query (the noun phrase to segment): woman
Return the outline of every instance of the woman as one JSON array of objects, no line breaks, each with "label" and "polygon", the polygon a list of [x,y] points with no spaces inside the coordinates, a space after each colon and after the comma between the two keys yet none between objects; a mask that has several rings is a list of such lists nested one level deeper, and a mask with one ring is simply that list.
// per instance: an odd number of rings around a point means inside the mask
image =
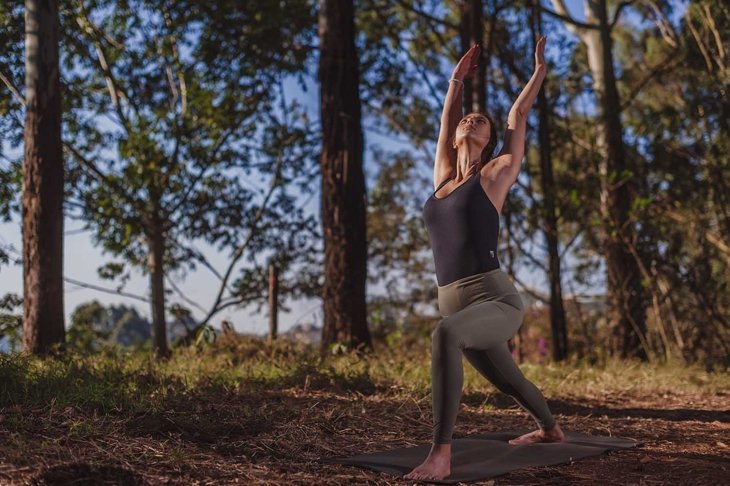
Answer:
[{"label": "woman", "polygon": [[434,169],[434,192],[424,204],[423,215],[433,249],[438,287],[438,304],[442,317],[432,335],[433,444],[427,460],[403,477],[409,479],[442,479],[451,473],[451,439],[461,397],[463,381],[462,352],[474,367],[501,391],[509,395],[534,418],[540,428],[508,442],[514,444],[564,441],[564,435],[553,417],[541,392],[525,378],[512,358],[507,342],[521,326],[524,313],[522,301],[510,279],[499,267],[497,248],[500,215],[509,189],[518,176],[524,151],[527,113],[537,95],[546,73],[544,54],[546,36],[542,36],[536,45],[534,73],[510,110],[503,147],[498,155],[490,160],[496,141],[494,125],[489,117],[476,112],[461,118],[463,79],[475,71],[480,47],[475,45],[459,61],[451,78],[443,109]]}]

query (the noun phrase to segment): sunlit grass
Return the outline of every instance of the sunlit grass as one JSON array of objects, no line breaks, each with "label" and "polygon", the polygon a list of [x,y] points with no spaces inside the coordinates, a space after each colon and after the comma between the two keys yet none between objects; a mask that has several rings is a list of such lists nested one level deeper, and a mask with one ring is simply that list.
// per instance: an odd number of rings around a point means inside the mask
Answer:
[{"label": "sunlit grass", "polygon": [[[293,388],[327,390],[344,394],[352,392],[369,395],[422,399],[430,393],[430,341],[408,348],[394,342],[390,347],[379,343],[375,353],[363,357],[352,353],[330,355],[322,362],[316,349],[283,340],[269,343],[262,339],[228,337],[203,348],[176,349],[171,360],[159,362],[153,360],[148,350],[109,349],[99,353],[86,355],[69,353],[60,358],[41,359],[25,355],[0,355],[0,406],[23,405],[94,408],[106,412],[119,411],[156,410],[163,406],[166,400],[194,395],[252,393],[262,390]],[[623,393],[655,394],[712,393],[730,389],[728,373],[709,373],[700,367],[677,363],[655,364],[606,358],[601,365],[578,362],[537,364],[528,362],[519,364],[523,373],[549,397],[581,397]],[[496,389],[482,377],[464,360],[464,392],[495,393]]]}]

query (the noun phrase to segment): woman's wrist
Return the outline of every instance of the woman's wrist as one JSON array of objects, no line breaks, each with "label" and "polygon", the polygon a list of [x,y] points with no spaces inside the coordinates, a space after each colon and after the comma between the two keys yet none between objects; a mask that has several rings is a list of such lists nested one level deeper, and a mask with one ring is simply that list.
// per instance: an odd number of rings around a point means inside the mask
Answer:
[{"label": "woman's wrist", "polygon": [[458,83],[462,85],[464,84],[462,80],[457,78],[453,76],[452,76],[449,81],[449,82],[453,81]]}]

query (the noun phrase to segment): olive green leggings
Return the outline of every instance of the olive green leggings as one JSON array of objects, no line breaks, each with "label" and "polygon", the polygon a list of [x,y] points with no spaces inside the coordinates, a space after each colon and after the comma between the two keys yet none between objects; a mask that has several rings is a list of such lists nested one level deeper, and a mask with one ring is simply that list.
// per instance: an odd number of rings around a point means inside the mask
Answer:
[{"label": "olive green leggings", "polygon": [[439,444],[450,443],[462,394],[463,382],[462,352],[477,371],[490,381],[497,389],[510,396],[531,415],[541,429],[548,430],[554,426],[555,422],[544,397],[535,385],[526,379],[512,357],[507,342],[516,333],[523,321],[524,309],[520,296],[506,273],[499,268],[463,278],[438,288],[438,303],[442,317],[432,334],[432,366],[433,442]]}]

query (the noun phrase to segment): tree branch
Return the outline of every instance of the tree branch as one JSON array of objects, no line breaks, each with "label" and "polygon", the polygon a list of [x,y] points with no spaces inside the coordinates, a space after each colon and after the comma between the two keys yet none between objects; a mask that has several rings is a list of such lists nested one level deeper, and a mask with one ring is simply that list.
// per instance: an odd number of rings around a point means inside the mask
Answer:
[{"label": "tree branch", "polygon": [[699,33],[693,23],[690,14],[690,8],[687,8],[685,13],[686,23],[690,30],[704,59],[707,66],[708,72],[712,72],[713,68],[712,61],[704,43]]},{"label": "tree branch", "polygon": [[175,291],[184,301],[200,310],[202,312],[207,312],[203,307],[187,297],[183,293],[178,287],[172,279],[165,272],[165,278],[170,285]]},{"label": "tree branch", "polygon": [[702,7],[706,18],[706,24],[705,24],[710,31],[715,42],[719,55],[713,56],[722,73],[725,71],[725,63],[724,61],[726,57],[722,37],[718,30],[712,14],[711,14],[709,5],[703,3]]},{"label": "tree branch", "polygon": [[655,66],[652,67],[644,78],[637,83],[621,104],[619,111],[622,112],[632,103],[634,99],[648,82],[655,76],[672,67],[683,62],[682,58],[676,55],[676,51],[673,51]]},{"label": "tree branch", "polygon": [[539,301],[545,304],[549,304],[549,297],[544,295],[536,290],[532,288],[527,285],[516,276],[513,272],[511,275],[512,279],[516,281],[523,289],[527,293]]},{"label": "tree branch", "polygon": [[150,303],[150,300],[145,297],[140,296],[121,291],[109,289],[91,284],[84,283],[64,276],[63,280],[74,285],[111,294],[118,295],[135,299],[143,302]]},{"label": "tree branch", "polygon": [[[437,93],[433,85],[428,77],[421,67],[412,56],[408,49],[403,49],[406,55],[413,65],[416,70],[422,78],[435,102],[439,105],[441,104],[441,100]],[[378,9],[376,9],[376,14],[383,24],[383,25],[387,26],[387,19],[384,18],[382,12]],[[388,29],[390,35],[400,43],[401,41],[398,33],[389,28]]]},{"label": "tree branch", "polygon": [[[439,40],[442,46],[447,49],[449,46],[446,40],[433,24],[441,25],[449,28],[455,31],[458,31],[458,25],[453,24],[444,20],[435,17],[422,11],[417,9],[407,2],[403,0],[396,0],[401,7],[411,11],[427,20],[433,33]],[[387,6],[383,7],[387,9]]]},{"label": "tree branch", "polygon": [[609,31],[612,30],[619,19],[620,14],[623,8],[632,4],[637,0],[623,0],[617,7],[614,13],[614,15],[613,19],[610,23],[609,27]]},{"label": "tree branch", "polygon": [[[719,251],[723,258],[726,266],[730,267],[730,247],[720,235],[709,230],[704,230],[704,234],[705,240],[712,244]],[[690,224],[689,225],[694,226],[694,219],[684,215],[678,211],[674,210],[667,210],[666,213],[670,218],[684,225]],[[697,232],[700,233],[702,232],[697,227]]]},{"label": "tree branch", "polygon": [[578,237],[582,234],[584,230],[581,229],[575,233],[569,242],[564,246],[563,251],[559,253],[559,258],[561,261],[572,245],[576,242]]},{"label": "tree branch", "polygon": [[24,107],[27,103],[17,87],[12,83],[13,82],[0,71],[0,78],[12,93]]},{"label": "tree branch", "polygon": [[[239,305],[247,301],[251,301],[251,299],[256,297],[250,297],[247,299],[240,298],[225,300],[221,301],[217,308],[216,312],[220,312],[226,308],[236,305]],[[262,298],[264,293],[261,293],[257,297]]]},{"label": "tree branch", "polygon": [[458,30],[458,25],[453,24],[443,19],[437,18],[423,11],[418,9],[412,5],[412,2],[408,2],[404,0],[397,0],[397,3],[402,7],[430,21],[429,22],[448,27],[455,30]]},{"label": "tree branch", "polygon": [[[229,129],[225,134],[221,135],[217,142],[213,144],[208,158],[204,161],[198,174],[188,186],[187,190],[182,196],[178,202],[173,208],[169,210],[165,209],[165,227],[168,228],[171,223],[172,216],[186,203],[195,186],[200,180],[208,169],[214,166],[212,162],[220,149],[228,138],[246,121],[243,118],[239,123]],[[261,99],[256,99],[253,103],[258,103]]]},{"label": "tree branch", "polygon": [[654,12],[656,16],[655,23],[659,29],[662,36],[669,45],[674,48],[678,48],[678,37],[672,25],[655,1],[651,0],[645,0],[650,7]]},{"label": "tree branch", "polygon": [[249,234],[242,244],[237,248],[223,278],[223,280],[215,301],[209,312],[200,325],[202,326],[206,324],[214,314],[220,311],[219,305],[221,301],[229,279],[235,265],[242,256],[244,251],[255,234],[256,225],[263,215],[265,207],[274,191],[278,185],[282,163],[282,158],[278,157],[276,163],[273,180],[268,192],[253,219],[249,228]]},{"label": "tree branch", "polygon": [[599,30],[599,25],[585,23],[575,20],[569,13],[565,5],[563,0],[551,0],[556,10],[555,12],[539,4],[539,0],[535,0],[542,11],[549,15],[562,20],[567,30],[576,36],[581,37],[585,34],[586,30],[593,29]]},{"label": "tree branch", "polygon": [[[205,267],[207,268],[221,281],[223,280],[223,276],[219,273],[200,251],[199,251],[191,245],[190,250],[194,252],[194,258]],[[171,243],[177,247],[182,248],[182,246],[176,241],[172,240]]]},{"label": "tree branch", "polygon": [[[177,75],[179,86],[181,105],[181,115],[185,115],[187,108],[187,92],[185,80],[180,68],[181,64],[179,55],[177,38],[176,40],[171,34],[170,38],[175,66],[177,70]],[[173,27],[172,19],[166,2],[163,2],[161,7],[165,21],[167,27],[172,31]],[[174,86],[174,82],[170,79],[171,87],[177,97],[177,91]],[[172,71],[168,67],[168,74],[170,78],[172,78]]]},{"label": "tree branch", "polygon": [[128,120],[121,108],[120,98],[126,100],[129,105],[134,108],[136,114],[138,110],[132,101],[120,87],[107,61],[107,57],[100,41],[100,37],[107,39],[115,46],[120,46],[122,45],[112,39],[103,31],[97,26],[92,23],[88,17],[83,1],[79,0],[80,9],[84,15],[80,17],[76,17],[76,22],[80,27],[88,36],[95,48],[97,55],[97,59],[100,68],[105,77],[109,93],[116,112],[122,124],[128,132],[130,131]]},{"label": "tree branch", "polygon": [[123,187],[98,169],[93,163],[89,161],[82,155],[71,145],[63,141],[63,147],[79,160],[79,162],[89,170],[101,181],[112,189],[113,189],[116,194],[127,201],[128,203],[141,212],[146,212],[145,205],[128,194],[127,194]]},{"label": "tree branch", "polygon": [[527,251],[522,247],[521,242],[516,238],[511,239],[515,244],[520,252],[522,254],[538,268],[547,273],[549,268],[546,268],[542,262],[533,257],[531,253]]}]

